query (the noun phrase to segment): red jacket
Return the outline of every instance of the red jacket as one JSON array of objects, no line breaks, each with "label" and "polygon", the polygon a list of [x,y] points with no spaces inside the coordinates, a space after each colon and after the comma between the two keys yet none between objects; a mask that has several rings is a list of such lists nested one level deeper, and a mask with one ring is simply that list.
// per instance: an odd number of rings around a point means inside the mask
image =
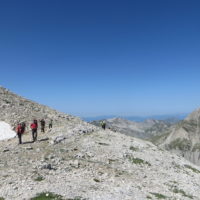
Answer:
[{"label": "red jacket", "polygon": [[30,129],[37,129],[37,127],[38,127],[36,123],[32,123],[30,127],[32,128]]},{"label": "red jacket", "polygon": [[16,129],[17,134],[22,134],[22,126],[20,125],[18,125]]}]

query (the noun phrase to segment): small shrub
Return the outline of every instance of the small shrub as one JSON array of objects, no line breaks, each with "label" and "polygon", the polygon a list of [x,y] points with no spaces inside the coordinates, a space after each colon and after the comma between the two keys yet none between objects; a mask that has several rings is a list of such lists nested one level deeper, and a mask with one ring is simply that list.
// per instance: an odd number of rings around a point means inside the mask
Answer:
[{"label": "small shrub", "polygon": [[139,149],[133,146],[132,147],[131,145],[130,150],[135,151],[137,151]]},{"label": "small shrub", "polygon": [[93,180],[96,182],[100,182],[100,180],[95,178]]},{"label": "small shrub", "polygon": [[139,164],[145,164],[149,166],[151,166],[151,164],[150,163],[139,158],[130,157],[129,159],[132,163],[137,164],[141,165]]},{"label": "small shrub", "polygon": [[44,177],[39,175],[38,177],[33,180],[37,181],[41,181],[45,179]]}]

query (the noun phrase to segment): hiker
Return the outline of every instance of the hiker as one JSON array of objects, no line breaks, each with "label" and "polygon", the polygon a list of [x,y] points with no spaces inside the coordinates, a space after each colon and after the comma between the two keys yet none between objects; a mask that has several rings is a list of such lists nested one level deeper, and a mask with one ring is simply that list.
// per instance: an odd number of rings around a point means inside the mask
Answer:
[{"label": "hiker", "polygon": [[19,123],[16,128],[17,136],[18,134],[19,144],[22,144],[22,133],[23,135],[22,125]]},{"label": "hiker", "polygon": [[32,131],[33,142],[35,142],[37,139],[37,129],[38,127],[37,120],[33,120],[33,122],[30,127]]},{"label": "hiker", "polygon": [[41,125],[41,132],[43,132],[44,134],[45,130],[45,120],[43,119],[40,121]]},{"label": "hiker", "polygon": [[105,131],[106,125],[105,121],[101,121],[101,126]]},{"label": "hiker", "polygon": [[49,123],[49,129],[51,129],[53,124],[53,120],[51,119]]},{"label": "hiker", "polygon": [[23,122],[21,124],[22,133],[24,133],[26,128],[26,124],[27,123]]}]

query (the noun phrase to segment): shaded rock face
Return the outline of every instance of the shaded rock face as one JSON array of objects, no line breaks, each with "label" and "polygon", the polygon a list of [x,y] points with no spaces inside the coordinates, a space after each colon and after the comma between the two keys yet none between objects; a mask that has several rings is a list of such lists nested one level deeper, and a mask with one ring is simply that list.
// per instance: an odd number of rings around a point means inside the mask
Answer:
[{"label": "shaded rock face", "polygon": [[161,145],[162,146],[168,150],[172,151],[173,152],[184,157],[190,161],[198,165],[200,165],[200,109],[197,109],[192,113],[184,120],[178,123],[173,129],[166,139]]},{"label": "shaded rock face", "polygon": [[[146,120],[143,122],[138,122],[130,121],[125,119],[119,118],[112,118],[114,119],[109,119],[105,120],[106,124],[106,127],[111,129],[112,130],[120,132],[127,135],[143,139],[149,139],[156,136],[160,136],[164,133],[169,132],[170,129],[172,125],[169,123],[164,121],[158,120],[154,120],[152,119]],[[100,126],[100,121],[93,121],[92,124],[99,126]]]}]

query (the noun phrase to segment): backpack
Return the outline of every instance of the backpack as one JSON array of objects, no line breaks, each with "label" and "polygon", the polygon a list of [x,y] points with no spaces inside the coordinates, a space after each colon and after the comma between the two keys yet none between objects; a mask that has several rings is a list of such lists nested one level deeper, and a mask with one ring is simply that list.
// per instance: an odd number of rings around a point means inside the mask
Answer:
[{"label": "backpack", "polygon": [[22,126],[19,124],[16,129],[17,134],[22,134],[23,133],[22,130]]},{"label": "backpack", "polygon": [[30,129],[37,129],[37,124],[36,123],[32,123],[30,127],[32,128]]}]

